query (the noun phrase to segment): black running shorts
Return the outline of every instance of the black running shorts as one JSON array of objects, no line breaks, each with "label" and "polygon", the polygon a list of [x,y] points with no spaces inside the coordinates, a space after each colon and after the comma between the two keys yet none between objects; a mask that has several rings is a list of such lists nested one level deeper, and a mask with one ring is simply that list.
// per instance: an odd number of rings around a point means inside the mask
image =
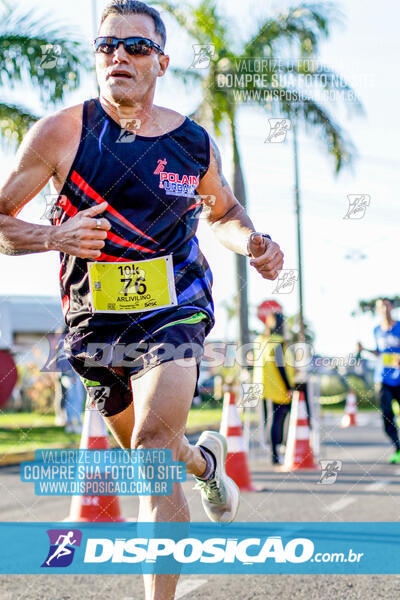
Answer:
[{"label": "black running shorts", "polygon": [[162,319],[149,319],[145,325],[134,324],[120,333],[111,331],[109,327],[80,330],[70,330],[65,337],[64,346],[67,357],[74,370],[80,375],[87,392],[89,406],[98,408],[101,414],[107,417],[120,413],[129,406],[132,401],[131,379],[139,378],[151,369],[165,362],[187,358],[195,358],[198,368],[203,355],[204,341],[210,327],[209,317],[200,311],[196,313],[181,313]]}]

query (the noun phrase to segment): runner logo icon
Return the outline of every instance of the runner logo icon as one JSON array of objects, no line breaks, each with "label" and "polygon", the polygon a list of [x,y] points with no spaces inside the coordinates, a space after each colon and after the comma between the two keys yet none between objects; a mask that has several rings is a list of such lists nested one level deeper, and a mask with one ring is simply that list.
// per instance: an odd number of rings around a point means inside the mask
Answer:
[{"label": "runner logo icon", "polygon": [[158,159],[157,163],[158,163],[156,168],[153,174],[157,175],[164,171],[165,167],[167,163],[167,161],[164,157],[164,159]]},{"label": "runner logo icon", "polygon": [[52,530],[46,530],[49,537],[50,545],[48,554],[44,562],[41,567],[51,567],[56,568],[69,566],[72,562],[74,557],[75,548],[80,546],[82,538],[82,532],[77,529],[56,529]]}]

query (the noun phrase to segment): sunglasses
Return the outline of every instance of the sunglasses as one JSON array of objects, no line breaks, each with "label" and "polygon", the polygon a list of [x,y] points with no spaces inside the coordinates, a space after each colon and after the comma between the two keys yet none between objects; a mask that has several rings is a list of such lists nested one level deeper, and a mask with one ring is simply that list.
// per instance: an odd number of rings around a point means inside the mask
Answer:
[{"label": "sunglasses", "polygon": [[152,50],[156,50],[159,54],[164,55],[164,52],[160,46],[153,41],[147,38],[139,37],[120,38],[112,37],[99,37],[94,40],[94,48],[96,53],[112,54],[121,42],[122,43],[127,53],[131,55],[137,55],[146,56],[151,54]]}]

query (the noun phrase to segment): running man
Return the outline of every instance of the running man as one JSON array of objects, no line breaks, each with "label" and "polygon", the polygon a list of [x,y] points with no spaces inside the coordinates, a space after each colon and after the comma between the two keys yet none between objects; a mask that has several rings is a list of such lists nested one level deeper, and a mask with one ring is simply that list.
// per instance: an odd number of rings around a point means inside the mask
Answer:
[{"label": "running man", "polygon": [[384,430],[394,446],[394,453],[389,458],[390,463],[400,464],[400,444],[398,430],[395,416],[392,405],[394,399],[400,403],[400,322],[393,320],[391,314],[392,304],[389,298],[381,298],[376,301],[376,313],[381,317],[381,324],[374,328],[374,333],[376,344],[376,350],[366,350],[359,344],[360,350],[365,350],[372,353],[379,358],[375,374],[375,381],[383,420]]},{"label": "running man", "polygon": [[[143,3],[129,0],[116,0],[105,8],[94,46],[100,97],[58,112],[35,123],[18,150],[16,165],[0,191],[0,246],[3,253],[17,255],[55,250],[61,255],[60,282],[64,315],[69,329],[64,344],[71,364],[83,379],[91,402],[97,406],[121,447],[135,449],[170,448],[174,459],[186,462],[187,471],[195,476],[207,516],[217,522],[231,522],[238,511],[239,493],[235,484],[225,473],[226,440],[218,434],[204,431],[196,446],[191,446],[183,435],[195,388],[205,337],[213,326],[212,276],[208,265],[199,248],[196,232],[200,212],[204,206],[208,222],[221,243],[234,252],[250,256],[250,263],[265,279],[275,280],[283,264],[283,255],[277,243],[258,233],[235,197],[222,173],[219,149],[203,128],[178,112],[152,104],[157,80],[165,74],[170,60],[164,51],[167,32],[158,12]],[[140,496],[139,521],[189,521],[189,509],[180,484],[174,484],[171,496]],[[51,179],[58,196],[51,218],[51,226],[35,225],[18,220],[18,213]],[[146,600],[173,600],[178,575],[145,575]],[[118,141],[129,123],[132,135]]]},{"label": "running man", "polygon": [[69,531],[67,535],[60,535],[56,542],[57,548],[53,554],[46,562],[47,565],[50,566],[50,562],[56,557],[60,558],[63,556],[71,554],[71,550],[66,546],[70,545],[74,545],[77,541],[73,539],[73,531]]}]

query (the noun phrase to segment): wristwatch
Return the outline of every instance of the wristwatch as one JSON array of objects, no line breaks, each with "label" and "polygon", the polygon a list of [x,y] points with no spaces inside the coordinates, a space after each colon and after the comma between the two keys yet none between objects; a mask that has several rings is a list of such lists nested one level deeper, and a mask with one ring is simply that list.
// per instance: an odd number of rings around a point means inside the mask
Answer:
[{"label": "wristwatch", "polygon": [[271,240],[271,237],[267,234],[266,234],[259,232],[253,232],[249,237],[247,243],[247,255],[248,257],[252,257],[253,256],[250,251],[250,243],[253,237],[258,235],[263,237],[263,238]]}]

